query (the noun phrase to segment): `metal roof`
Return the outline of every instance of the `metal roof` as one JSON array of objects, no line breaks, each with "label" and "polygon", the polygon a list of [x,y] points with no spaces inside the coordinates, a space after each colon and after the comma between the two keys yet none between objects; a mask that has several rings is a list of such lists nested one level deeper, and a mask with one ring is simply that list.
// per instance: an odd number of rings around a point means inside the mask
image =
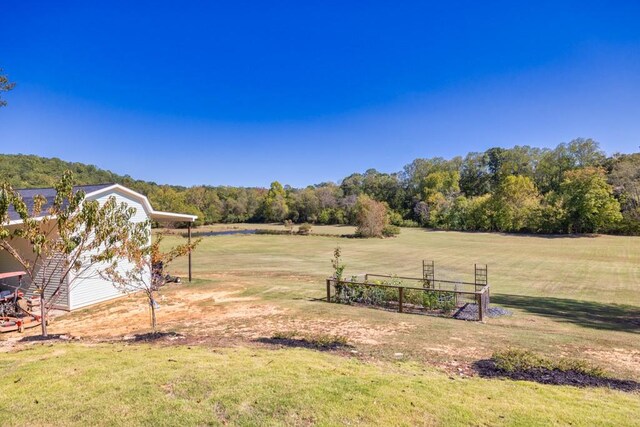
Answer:
[{"label": "metal roof", "polygon": [[[120,191],[140,200],[144,206],[150,218],[160,222],[166,221],[175,222],[179,222],[184,221],[189,222],[193,222],[197,219],[196,215],[157,211],[152,208],[146,196],[118,184],[108,183],[109,184],[83,185],[74,187],[74,192],[80,190],[84,191],[87,196],[101,192],[101,190],[110,191],[108,190]],[[34,199],[37,195],[41,195],[46,199],[46,203],[42,207],[42,213],[46,216],[46,210],[53,204],[57,191],[53,188],[31,188],[29,189],[17,189],[16,191],[20,194],[27,206],[29,212],[32,212],[34,204]],[[9,208],[9,220],[13,223],[18,223],[22,222],[20,217],[11,205]]]},{"label": "metal roof", "polygon": [[[34,204],[34,198],[38,195],[42,196],[46,199],[46,203],[42,207],[43,214],[45,214],[47,209],[51,207],[54,201],[56,194],[55,188],[31,188],[27,189],[16,189],[15,191],[20,194],[29,211],[32,212]],[[81,190],[88,194],[115,185],[111,183],[107,184],[85,185],[74,186],[74,192]],[[10,221],[20,220],[19,214],[10,205],[9,210],[9,217]]]}]

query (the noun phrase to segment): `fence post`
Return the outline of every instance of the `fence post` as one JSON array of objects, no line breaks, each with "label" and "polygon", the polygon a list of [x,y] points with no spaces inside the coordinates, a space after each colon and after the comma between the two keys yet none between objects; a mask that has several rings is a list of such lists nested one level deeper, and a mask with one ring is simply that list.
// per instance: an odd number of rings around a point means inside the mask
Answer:
[{"label": "fence post", "polygon": [[402,313],[403,311],[403,287],[400,287],[399,290],[399,313]]},{"label": "fence post", "polygon": [[478,311],[479,321],[482,322],[484,321],[483,299],[483,295],[484,294],[480,293],[476,295],[476,296],[478,307]]},{"label": "fence post", "polygon": [[327,279],[326,282],[327,301],[327,302],[331,302],[331,279]]}]

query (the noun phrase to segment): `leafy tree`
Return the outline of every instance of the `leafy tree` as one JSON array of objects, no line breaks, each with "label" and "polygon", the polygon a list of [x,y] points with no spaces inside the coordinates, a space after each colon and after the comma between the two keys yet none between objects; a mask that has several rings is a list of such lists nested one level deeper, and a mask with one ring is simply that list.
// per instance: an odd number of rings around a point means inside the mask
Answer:
[{"label": "leafy tree", "polygon": [[486,166],[485,157],[484,153],[479,153],[469,153],[464,159],[460,171],[460,187],[462,191],[467,197],[478,196],[488,193],[490,190],[490,186],[491,176]]},{"label": "leafy tree", "polygon": [[437,171],[431,173],[424,178],[421,186],[423,187],[423,199],[426,204],[426,215],[423,207],[420,207],[421,220],[434,227],[441,227],[448,228],[445,219],[448,210],[451,204],[460,191],[459,182],[459,173],[456,171]]},{"label": "leafy tree", "polygon": [[491,194],[485,194],[485,195],[468,198],[461,196],[455,199],[448,215],[448,220],[452,228],[460,230],[488,231],[492,230]]},{"label": "leafy tree", "polygon": [[622,219],[619,202],[613,196],[613,188],[607,183],[604,170],[600,168],[588,167],[566,172],[560,188],[560,193],[563,200],[563,206],[566,212],[567,231],[580,233],[587,232],[597,232],[613,225]]},{"label": "leafy tree", "polygon": [[387,207],[381,202],[376,201],[366,195],[362,195],[358,197],[356,207],[356,223],[357,227],[356,234],[357,234],[363,237],[382,237],[384,228],[386,227],[388,219],[387,216]]},{"label": "leafy tree", "polygon": [[565,172],[579,168],[601,166],[604,160],[604,155],[599,148],[599,144],[595,140],[578,138],[571,141],[567,144],[560,144],[553,150],[545,150],[541,152],[539,162],[535,172],[535,178],[538,188],[544,193],[551,191],[558,191],[563,180]]},{"label": "leafy tree", "polygon": [[535,187],[533,180],[526,176],[521,176],[509,175],[499,185],[491,200],[495,228],[500,231],[513,232],[521,231],[527,229],[531,230],[533,225],[532,217],[540,207],[540,195]]},{"label": "leafy tree", "polygon": [[611,172],[608,177],[608,181],[613,187],[614,193],[620,202],[622,207],[622,212],[625,217],[633,220],[640,221],[640,153],[625,155],[615,155],[612,160]]},{"label": "leafy tree", "polygon": [[[115,268],[118,262],[117,255],[119,248],[129,245],[131,241],[139,242],[147,231],[146,224],[130,222],[136,210],[118,202],[112,196],[101,206],[98,201],[85,200],[83,191],[73,191],[73,174],[67,171],[55,186],[56,196],[49,207],[44,196],[35,196],[32,210],[6,182],[0,186],[0,248],[10,254],[23,268],[40,299],[43,336],[47,336],[47,325],[48,313],[61,296],[66,281],[70,291],[81,278],[85,278],[102,269]],[[20,217],[22,224],[18,226],[10,224],[9,212],[12,208]]]},{"label": "leafy tree", "polygon": [[[7,92],[11,90],[15,87],[15,83],[14,82],[10,82],[7,76],[3,74],[3,71],[1,67],[0,70],[0,94],[3,92]],[[0,97],[0,107],[6,106],[7,102]]]},{"label": "leafy tree", "polygon": [[289,212],[287,201],[286,193],[283,186],[278,182],[274,180],[264,200],[264,216],[267,221],[278,222],[283,221],[287,216]]}]

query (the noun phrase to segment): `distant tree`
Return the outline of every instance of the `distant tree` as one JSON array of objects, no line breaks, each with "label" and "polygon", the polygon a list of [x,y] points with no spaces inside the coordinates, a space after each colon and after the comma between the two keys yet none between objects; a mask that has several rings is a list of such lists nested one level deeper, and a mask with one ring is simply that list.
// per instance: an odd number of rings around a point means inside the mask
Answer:
[{"label": "distant tree", "polygon": [[537,186],[542,193],[546,193],[550,191],[558,191],[563,180],[565,172],[579,168],[588,167],[596,167],[601,166],[605,158],[604,153],[599,149],[599,145],[595,140],[579,138],[571,141],[567,144],[559,144],[554,150],[542,150],[540,154],[539,161],[535,173],[535,179]]},{"label": "distant tree", "polygon": [[462,191],[467,197],[478,196],[488,193],[490,190],[490,186],[491,176],[486,166],[485,157],[484,153],[473,152],[475,153],[469,153],[464,159],[460,171],[460,187]]},{"label": "distant tree", "polygon": [[[7,92],[11,90],[15,87],[15,82],[10,82],[7,75],[3,74],[3,70],[4,69],[0,68],[0,93],[5,92]],[[0,107],[6,106],[7,102],[0,97]]]},{"label": "distant tree", "polygon": [[387,208],[384,203],[376,201],[366,195],[360,195],[357,200],[356,207],[356,222],[357,228],[356,233],[361,236],[366,237],[383,237],[383,231],[387,224]]},{"label": "distant tree", "polygon": [[515,232],[533,228],[532,216],[536,213],[540,206],[540,195],[535,186],[534,182],[528,176],[522,176],[508,175],[500,184],[493,195],[491,201],[495,228],[500,231]]},{"label": "distant tree", "polygon": [[264,200],[264,216],[267,221],[278,222],[283,221],[287,216],[289,212],[286,196],[287,196],[283,186],[278,181],[274,181],[271,185],[269,190]]},{"label": "distant tree", "polygon": [[614,192],[621,204],[623,215],[631,220],[640,221],[640,153],[635,153],[626,155],[615,155],[612,160],[611,171],[608,177],[608,182],[613,186]]},{"label": "distant tree", "polygon": [[604,170],[600,168],[588,167],[566,172],[560,188],[560,193],[566,214],[567,231],[580,233],[587,232],[598,232],[611,226],[622,219],[619,202],[613,196],[613,187],[607,183]]},{"label": "distant tree", "polygon": [[448,228],[445,218],[453,200],[460,194],[459,179],[459,173],[456,171],[437,171],[431,173],[424,178],[421,185],[423,189],[423,199],[427,206],[427,211],[428,215],[424,215],[425,211],[421,212],[420,220],[424,221],[426,218],[426,222],[429,226]]},{"label": "distant tree", "polygon": [[449,223],[453,229],[476,231],[488,231],[492,230],[492,218],[491,201],[492,197],[489,193],[485,195],[467,198],[463,196],[456,198],[453,203],[448,216]]},{"label": "distant tree", "polygon": [[[60,298],[65,282],[70,291],[80,279],[90,277],[97,271],[114,267],[118,264],[117,254],[120,248],[127,245],[132,241],[139,241],[146,232],[145,224],[130,222],[136,210],[118,202],[113,196],[101,205],[95,200],[86,200],[83,191],[73,191],[73,174],[67,171],[55,187],[56,195],[51,206],[45,208],[46,199],[41,196],[34,197],[34,205],[31,210],[17,193],[7,183],[0,185],[0,248],[12,256],[23,268],[40,299],[40,313],[42,320],[42,335],[48,336],[47,327],[48,312]],[[18,214],[23,223],[18,226],[10,225],[9,213],[10,207]]]}]

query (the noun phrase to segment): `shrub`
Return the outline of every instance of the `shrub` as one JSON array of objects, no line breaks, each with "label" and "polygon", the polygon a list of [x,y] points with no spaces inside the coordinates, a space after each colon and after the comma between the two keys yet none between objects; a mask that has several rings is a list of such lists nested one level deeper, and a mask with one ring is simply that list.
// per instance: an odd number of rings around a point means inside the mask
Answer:
[{"label": "shrub", "polygon": [[393,237],[399,235],[401,230],[400,227],[393,225],[388,225],[383,228],[383,229],[382,233],[384,237]]},{"label": "shrub", "polygon": [[298,234],[303,235],[309,235],[312,229],[312,225],[308,223],[304,223],[300,225],[298,229]]},{"label": "shrub", "polygon": [[587,362],[573,359],[549,359],[527,350],[510,349],[505,351],[494,353],[492,358],[497,369],[507,372],[525,372],[540,369],[564,371],[572,371],[595,377],[603,377],[607,375],[601,368],[589,365]]}]

